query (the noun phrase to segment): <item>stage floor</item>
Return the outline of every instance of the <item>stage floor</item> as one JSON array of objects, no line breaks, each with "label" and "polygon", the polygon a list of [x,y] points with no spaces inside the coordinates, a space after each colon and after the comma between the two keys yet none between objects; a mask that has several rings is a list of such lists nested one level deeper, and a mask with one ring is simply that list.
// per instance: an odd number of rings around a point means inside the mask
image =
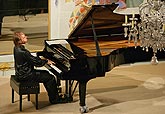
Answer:
[{"label": "stage floor", "polygon": [[[152,65],[148,62],[144,63],[139,63],[128,65],[123,65],[115,68],[106,74],[106,76],[93,79],[88,82],[87,95],[87,104],[90,110],[89,114],[164,114],[165,112],[164,108],[165,104],[165,72],[164,68],[165,68],[165,61],[160,61],[159,65]],[[16,113],[22,114],[26,113],[31,114],[29,113],[36,114],[79,114],[79,100],[77,90],[74,96],[74,101],[71,103],[51,105],[49,104],[47,94],[42,84],[41,85],[41,92],[39,95],[39,110],[35,110],[34,99],[33,94],[30,102],[27,101],[26,96],[24,96],[23,103],[23,112],[19,112],[19,106],[18,95],[16,95],[16,100],[15,104],[11,103],[11,89],[9,84],[9,80],[10,76],[0,76],[0,113],[3,114],[18,114]]]},{"label": "stage floor", "polygon": [[20,31],[25,33],[28,37],[28,43],[26,47],[32,52],[39,51],[37,50],[42,50],[44,45],[44,40],[48,39],[48,14],[39,14],[35,15],[29,15],[27,16],[28,20],[26,21],[20,16],[6,16],[3,18],[2,29],[2,34],[0,38],[0,55],[8,54],[12,54],[13,50],[13,44],[12,37],[14,32],[16,31]]}]

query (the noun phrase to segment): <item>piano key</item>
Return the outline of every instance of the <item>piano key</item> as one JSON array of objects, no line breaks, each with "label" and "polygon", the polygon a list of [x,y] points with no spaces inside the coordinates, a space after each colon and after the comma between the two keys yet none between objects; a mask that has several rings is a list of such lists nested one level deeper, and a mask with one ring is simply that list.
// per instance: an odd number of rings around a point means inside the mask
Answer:
[{"label": "piano key", "polygon": [[59,74],[63,72],[57,67],[53,64],[51,65],[50,66],[50,67],[57,71]]}]

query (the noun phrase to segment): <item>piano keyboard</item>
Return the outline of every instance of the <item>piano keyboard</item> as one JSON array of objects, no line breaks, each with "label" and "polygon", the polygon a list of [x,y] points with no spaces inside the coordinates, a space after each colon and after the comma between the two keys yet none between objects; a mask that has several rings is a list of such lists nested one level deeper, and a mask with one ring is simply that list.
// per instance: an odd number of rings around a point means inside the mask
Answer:
[{"label": "piano keyboard", "polygon": [[46,64],[45,66],[48,70],[52,71],[50,70],[53,69],[60,74],[63,72],[57,67],[53,64],[51,65]]},{"label": "piano keyboard", "polygon": [[63,72],[53,64],[51,65],[50,65],[53,69],[57,71],[59,74]]}]

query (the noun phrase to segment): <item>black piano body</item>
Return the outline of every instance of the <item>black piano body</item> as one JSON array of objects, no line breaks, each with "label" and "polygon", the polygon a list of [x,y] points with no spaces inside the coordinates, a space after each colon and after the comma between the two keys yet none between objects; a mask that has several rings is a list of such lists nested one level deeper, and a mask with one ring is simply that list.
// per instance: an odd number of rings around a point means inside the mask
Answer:
[{"label": "black piano body", "polygon": [[[134,43],[132,41],[129,45],[126,38],[124,38],[122,23],[124,23],[124,17],[125,16],[113,13],[113,11],[117,6],[118,5],[114,4],[109,5],[95,5],[90,8],[82,20],[78,24],[72,32],[68,35],[68,39],[62,40],[61,39],[57,40],[45,40],[45,47],[42,52],[38,52],[38,56],[43,56],[55,62],[55,68],[50,67],[52,66],[47,65],[46,67],[52,72],[61,80],[77,80],[79,84],[79,89],[80,105],[85,105],[86,85],[89,80],[98,77],[105,76],[105,73],[111,70],[116,66],[122,64],[138,62],[145,61],[150,61],[153,55],[152,50],[148,52],[143,51],[140,46],[134,47]],[[165,56],[165,52],[158,52],[157,57],[162,60]],[[69,88],[69,97],[72,97],[71,88]],[[73,83],[69,83],[69,87],[71,87]],[[64,43],[59,43],[62,41]]]}]

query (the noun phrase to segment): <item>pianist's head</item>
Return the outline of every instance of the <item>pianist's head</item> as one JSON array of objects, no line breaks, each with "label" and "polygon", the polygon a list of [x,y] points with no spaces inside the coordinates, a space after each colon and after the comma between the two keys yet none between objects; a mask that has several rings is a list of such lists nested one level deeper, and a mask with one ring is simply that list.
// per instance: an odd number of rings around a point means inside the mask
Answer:
[{"label": "pianist's head", "polygon": [[13,41],[16,46],[27,43],[27,36],[22,32],[15,32],[13,37]]}]

